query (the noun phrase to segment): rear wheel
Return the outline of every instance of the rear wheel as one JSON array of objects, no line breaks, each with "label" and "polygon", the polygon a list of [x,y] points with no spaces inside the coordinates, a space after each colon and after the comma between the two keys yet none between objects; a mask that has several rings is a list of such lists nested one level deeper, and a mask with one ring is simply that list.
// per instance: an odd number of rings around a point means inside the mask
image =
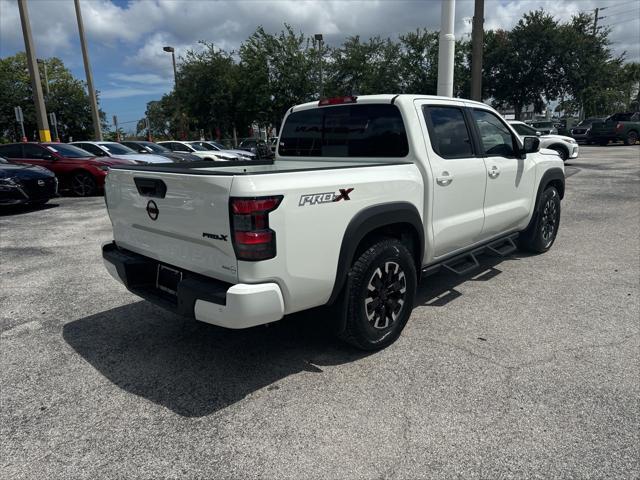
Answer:
[{"label": "rear wheel", "polygon": [[542,195],[534,218],[529,228],[520,234],[519,242],[522,249],[537,253],[543,253],[549,250],[553,244],[557,235],[560,221],[561,204],[559,194],[555,187],[550,186],[546,188]]},{"label": "rear wheel", "polygon": [[74,195],[79,197],[90,196],[96,193],[97,189],[97,185],[94,177],[90,174],[86,172],[77,172],[72,176],[71,181],[71,190]]},{"label": "rear wheel", "polygon": [[399,240],[385,239],[376,243],[363,252],[353,265],[349,272],[346,292],[347,308],[345,329],[339,335],[343,340],[363,350],[375,350],[383,348],[394,342],[399,336],[406,324],[412,311],[417,281],[415,264],[410,251]]},{"label": "rear wheel", "polygon": [[625,145],[635,145],[637,142],[639,137],[637,132],[635,131],[629,131],[624,141]]}]

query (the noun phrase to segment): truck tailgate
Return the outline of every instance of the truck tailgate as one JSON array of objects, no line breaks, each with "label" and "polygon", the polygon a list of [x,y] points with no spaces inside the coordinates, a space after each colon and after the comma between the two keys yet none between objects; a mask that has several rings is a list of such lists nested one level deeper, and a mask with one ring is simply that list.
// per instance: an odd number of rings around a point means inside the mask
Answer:
[{"label": "truck tailgate", "polygon": [[110,171],[105,184],[105,194],[109,214],[113,226],[114,240],[118,246],[174,266],[231,283],[237,283],[237,262],[230,236],[229,195],[234,175],[191,175],[187,173],[172,173],[115,169]]}]

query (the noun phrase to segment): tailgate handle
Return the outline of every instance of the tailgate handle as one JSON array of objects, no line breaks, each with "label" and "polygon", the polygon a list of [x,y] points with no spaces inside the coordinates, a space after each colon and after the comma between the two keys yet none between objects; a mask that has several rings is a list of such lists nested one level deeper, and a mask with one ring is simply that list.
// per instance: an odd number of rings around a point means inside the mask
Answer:
[{"label": "tailgate handle", "polygon": [[135,177],[134,180],[138,192],[141,196],[157,198],[165,198],[166,193],[167,189],[166,185],[163,180],[158,179]]}]

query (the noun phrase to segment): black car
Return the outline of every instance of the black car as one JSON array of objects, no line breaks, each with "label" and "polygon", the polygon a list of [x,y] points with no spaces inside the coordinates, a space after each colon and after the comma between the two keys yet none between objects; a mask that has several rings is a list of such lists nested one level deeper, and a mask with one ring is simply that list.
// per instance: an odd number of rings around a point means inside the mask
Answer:
[{"label": "black car", "polygon": [[15,163],[11,163],[3,157],[0,157],[0,205],[8,205],[27,204],[42,205],[46,203],[49,199],[58,195],[58,181],[54,173],[49,170],[39,166]]},{"label": "black car", "polygon": [[126,141],[121,141],[120,143],[134,150],[139,153],[150,153],[163,156],[177,162],[199,161],[203,160],[199,157],[186,152],[175,152],[170,150],[162,145],[150,141],[138,140],[128,140]]},{"label": "black car", "polygon": [[271,150],[265,141],[260,139],[253,138],[249,138],[244,140],[239,144],[238,149],[248,151],[257,155],[259,159],[268,159],[273,157]]}]

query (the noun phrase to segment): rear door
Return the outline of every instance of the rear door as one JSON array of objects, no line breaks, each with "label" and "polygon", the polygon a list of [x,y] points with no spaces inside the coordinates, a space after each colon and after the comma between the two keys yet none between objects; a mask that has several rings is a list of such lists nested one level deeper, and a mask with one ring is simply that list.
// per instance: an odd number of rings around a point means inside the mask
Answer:
[{"label": "rear door", "polygon": [[113,228],[115,242],[118,246],[174,266],[232,283],[237,283],[237,263],[231,239],[229,204],[229,194],[234,176],[230,175],[218,175],[179,173],[164,173],[149,171],[134,171],[115,168],[110,170],[105,187],[107,205]]},{"label": "rear door", "polygon": [[486,168],[486,192],[484,200],[484,213],[485,219],[482,234],[483,238],[487,238],[516,229],[527,219],[531,207],[535,182],[535,162],[529,157],[519,158],[519,149],[516,137],[501,118],[492,111],[482,109],[472,108],[470,110],[480,143],[481,154]]},{"label": "rear door", "polygon": [[432,213],[432,225],[434,236],[434,256],[437,258],[472,245],[480,240],[484,219],[483,207],[486,183],[486,171],[483,159],[477,157],[472,139],[471,128],[462,103],[458,105],[451,105],[451,101],[443,102],[430,100],[417,102],[427,148],[433,181],[429,191]]}]

